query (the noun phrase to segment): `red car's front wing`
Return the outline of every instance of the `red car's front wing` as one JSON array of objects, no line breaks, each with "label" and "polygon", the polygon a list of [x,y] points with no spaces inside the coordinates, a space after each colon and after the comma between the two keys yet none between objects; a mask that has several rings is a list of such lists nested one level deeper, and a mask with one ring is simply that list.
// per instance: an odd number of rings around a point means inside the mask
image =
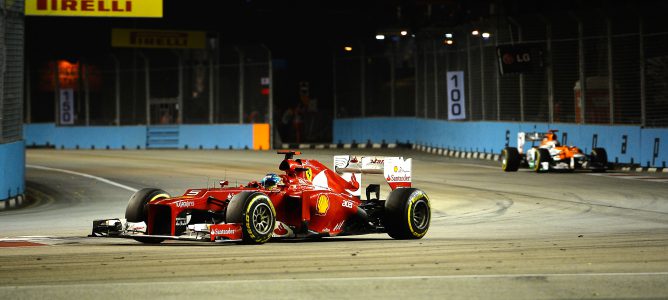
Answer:
[{"label": "red car's front wing", "polygon": [[93,221],[93,228],[91,237],[113,237],[139,239],[152,240],[166,240],[164,239],[196,241],[235,242],[242,240],[242,228],[240,224],[229,223],[225,224],[199,224],[189,225],[187,230],[183,234],[178,236],[172,235],[164,235],[144,234],[147,225],[143,222],[136,223],[128,222],[123,219],[103,219]]}]

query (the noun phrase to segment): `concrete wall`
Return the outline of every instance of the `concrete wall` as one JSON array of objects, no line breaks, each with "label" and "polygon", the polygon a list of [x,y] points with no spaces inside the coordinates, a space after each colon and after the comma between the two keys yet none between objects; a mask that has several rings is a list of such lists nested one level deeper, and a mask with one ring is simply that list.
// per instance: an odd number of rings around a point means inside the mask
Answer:
[{"label": "concrete wall", "polygon": [[25,148],[23,140],[14,143],[0,144],[0,202],[17,196],[25,192]]},{"label": "concrete wall", "polygon": [[[606,148],[610,162],[638,163],[644,166],[663,167],[668,161],[668,128],[649,129],[633,126],[581,125],[561,123],[548,124],[544,123],[488,122],[453,122],[414,118],[367,118],[363,119],[339,119],[334,121],[333,143],[365,143],[369,140],[373,143],[380,143],[384,141],[388,143],[400,142],[467,151],[500,153],[507,143],[512,146],[517,146],[517,133],[521,131],[535,131],[544,132],[550,129],[558,129],[560,134],[567,133],[567,144],[578,146],[588,154],[593,146]],[[658,139],[658,149],[655,149],[655,140]]]}]

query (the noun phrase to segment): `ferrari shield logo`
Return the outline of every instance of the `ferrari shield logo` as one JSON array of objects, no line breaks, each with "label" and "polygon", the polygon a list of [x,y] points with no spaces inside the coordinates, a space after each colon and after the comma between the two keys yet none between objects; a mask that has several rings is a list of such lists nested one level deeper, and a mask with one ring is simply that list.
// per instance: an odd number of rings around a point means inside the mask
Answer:
[{"label": "ferrari shield logo", "polygon": [[313,177],[313,173],[311,168],[307,168],[305,172],[305,176],[308,181],[312,181]]},{"label": "ferrari shield logo", "polygon": [[329,199],[327,195],[323,194],[319,196],[319,197],[316,204],[316,214],[319,215],[323,216],[327,213],[329,206]]}]

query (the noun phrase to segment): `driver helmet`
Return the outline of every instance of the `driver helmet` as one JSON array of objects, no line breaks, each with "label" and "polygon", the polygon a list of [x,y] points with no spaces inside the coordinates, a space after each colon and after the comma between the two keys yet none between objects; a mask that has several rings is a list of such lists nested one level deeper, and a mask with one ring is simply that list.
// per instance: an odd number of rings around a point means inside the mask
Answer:
[{"label": "driver helmet", "polygon": [[276,174],[272,173],[268,173],[260,182],[260,184],[266,189],[270,189],[275,188],[281,181],[281,177]]}]

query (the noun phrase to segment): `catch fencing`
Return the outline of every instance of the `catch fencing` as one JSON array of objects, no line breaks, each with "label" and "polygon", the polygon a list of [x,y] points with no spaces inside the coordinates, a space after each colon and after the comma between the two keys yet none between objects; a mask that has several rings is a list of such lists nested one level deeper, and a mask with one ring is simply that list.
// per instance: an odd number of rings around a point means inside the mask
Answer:
[{"label": "catch fencing", "polygon": [[[452,112],[448,108],[448,83],[454,71],[463,71],[464,83],[465,121],[501,121],[623,125],[637,125],[651,127],[668,127],[668,23],[662,17],[621,15],[617,16],[568,14],[558,17],[527,16],[519,18],[497,17],[453,28],[432,28],[413,34],[388,33],[383,39],[370,44],[352,46],[350,51],[338,50],[334,59],[335,117],[407,116],[432,119],[450,119]],[[509,58],[531,60],[520,73],[501,73],[499,65]],[[504,56],[504,48],[511,48],[511,58]],[[529,56],[517,56],[518,50]]]},{"label": "catch fencing", "polygon": [[112,52],[93,55],[88,54],[68,59],[55,58],[46,53],[41,57],[32,57],[27,72],[26,123],[54,123],[59,126],[77,126],[166,125],[175,124],[270,123],[272,111],[271,70],[271,51],[262,45],[221,47],[216,34],[207,34],[206,47],[202,49],[166,49],[114,48]]}]

